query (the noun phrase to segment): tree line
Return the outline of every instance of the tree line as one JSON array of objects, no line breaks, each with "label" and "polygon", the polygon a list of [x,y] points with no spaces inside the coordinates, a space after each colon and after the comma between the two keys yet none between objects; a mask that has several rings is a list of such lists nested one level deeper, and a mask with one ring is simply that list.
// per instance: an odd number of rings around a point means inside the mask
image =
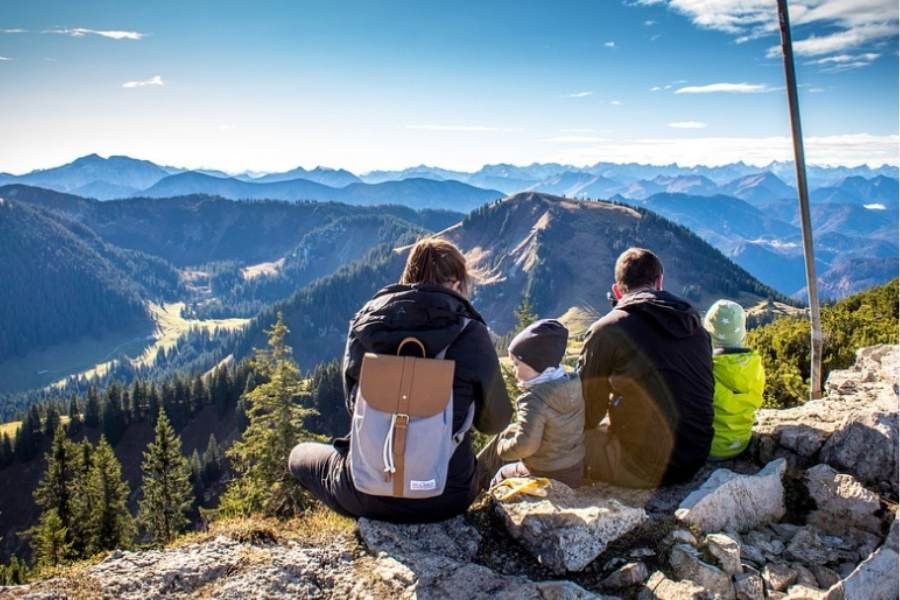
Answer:
[{"label": "tree line", "polygon": [[[107,549],[131,547],[135,544],[165,544],[197,522],[205,487],[227,475],[225,491],[216,507],[203,511],[207,518],[261,514],[276,516],[296,516],[310,505],[311,499],[286,471],[286,458],[294,444],[305,439],[324,439],[323,434],[311,431],[346,425],[349,419],[336,417],[344,410],[340,366],[335,362],[324,364],[304,379],[285,341],[288,330],[280,313],[269,334],[268,349],[255,351],[253,358],[231,369],[223,368],[210,377],[208,391],[201,377],[195,387],[168,381],[159,386],[143,381],[135,382],[129,391],[121,387],[87,394],[83,416],[74,411],[67,424],[48,407],[30,410],[42,424],[40,434],[44,436],[52,425],[52,439],[45,455],[47,467],[33,497],[42,511],[38,523],[24,532],[30,539],[33,563],[30,568],[16,556],[0,568],[0,582],[17,583],[52,566],[85,558]],[[203,453],[195,450],[189,458],[183,452],[174,417],[180,406],[191,406],[191,397],[211,398],[215,391],[217,377],[234,388],[238,380],[245,382],[234,408],[244,413],[239,441],[223,452],[213,435]],[[130,491],[103,425],[103,415],[127,396],[131,407],[136,385],[138,399],[147,398],[146,407],[156,407],[154,438],[143,453],[142,480],[137,514],[133,517],[127,508]],[[102,429],[98,442],[94,445],[86,438],[75,442],[73,432],[88,426],[88,406],[100,405],[94,427]],[[184,397],[182,402],[163,403],[161,389],[167,386]],[[159,404],[152,404],[154,395],[159,396]],[[321,413],[316,407],[330,405]]]}]

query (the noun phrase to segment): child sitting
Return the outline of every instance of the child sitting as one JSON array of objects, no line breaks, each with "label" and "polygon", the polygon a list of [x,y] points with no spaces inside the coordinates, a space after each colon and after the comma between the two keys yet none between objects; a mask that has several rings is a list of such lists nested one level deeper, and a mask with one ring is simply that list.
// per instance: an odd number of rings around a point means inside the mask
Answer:
[{"label": "child sitting", "polygon": [[715,380],[714,407],[714,437],[709,455],[715,461],[730,458],[742,453],[749,443],[757,409],[762,405],[765,382],[765,375],[760,354],[743,346],[746,338],[746,316],[743,308],[737,303],[722,299],[713,304],[704,317],[704,326],[711,336],[713,345],[713,371]]},{"label": "child sitting", "polygon": [[516,421],[508,426],[496,439],[496,453],[503,462],[516,461],[504,466],[496,473],[492,485],[511,477],[539,476],[555,479],[575,488],[580,483],[584,453],[583,433],[584,427],[584,405],[580,381],[577,376],[568,375],[560,364],[567,346],[568,330],[556,320],[540,320],[530,325],[514,338],[509,347],[509,356],[514,366],[518,385],[523,392],[516,400],[517,412]]}]

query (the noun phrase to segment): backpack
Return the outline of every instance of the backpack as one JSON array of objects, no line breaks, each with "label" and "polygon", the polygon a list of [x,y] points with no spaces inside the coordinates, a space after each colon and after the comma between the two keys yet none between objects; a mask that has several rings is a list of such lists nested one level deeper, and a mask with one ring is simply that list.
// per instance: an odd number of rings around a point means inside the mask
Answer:
[{"label": "backpack", "polygon": [[[350,441],[350,471],[356,489],[369,495],[419,499],[441,496],[445,488],[450,459],[472,425],[474,417],[474,403],[470,406],[462,427],[453,432],[453,386],[455,361],[443,359],[455,339],[434,358],[428,358],[424,344],[412,336],[400,341],[396,356],[366,353],[363,358],[353,414]],[[401,350],[408,344],[417,345],[423,357],[400,356]],[[471,321],[466,318],[457,338]]]}]

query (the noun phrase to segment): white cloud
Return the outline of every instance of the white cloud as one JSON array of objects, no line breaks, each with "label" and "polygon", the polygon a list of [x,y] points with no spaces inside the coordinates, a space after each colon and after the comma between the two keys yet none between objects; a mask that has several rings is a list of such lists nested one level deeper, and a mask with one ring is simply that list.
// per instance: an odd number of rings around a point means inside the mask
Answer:
[{"label": "white cloud", "polygon": [[771,88],[763,84],[739,83],[731,83],[724,82],[720,83],[716,83],[699,86],[686,86],[675,90],[674,94],[692,94],[715,93],[759,93],[771,91]]},{"label": "white cloud", "polygon": [[139,80],[126,82],[122,84],[122,88],[134,88],[150,86],[164,86],[165,84],[161,76],[157,75],[145,80]]},{"label": "white cloud", "polygon": [[610,48],[616,48],[617,46],[616,42],[614,41],[606,41],[604,44],[605,47]]},{"label": "white cloud", "polygon": [[21,28],[3,28],[5,29],[0,29],[0,33],[11,34],[22,33],[26,33],[26,30]]},{"label": "white cloud", "polygon": [[838,54],[821,58],[806,62],[807,65],[816,65],[823,67],[823,71],[830,72],[844,71],[867,66],[871,64],[881,56],[881,53],[871,52],[857,54]]},{"label": "white cloud", "polygon": [[652,19],[649,19],[644,21],[644,25],[648,27],[651,27],[657,24],[657,21]]},{"label": "white cloud", "polygon": [[671,122],[667,124],[668,127],[678,129],[703,129],[708,127],[708,124],[703,122],[697,121],[679,121],[675,122]]},{"label": "white cloud", "polygon": [[120,40],[140,40],[147,35],[143,33],[134,31],[116,30],[97,30],[86,28],[63,28],[61,29],[54,29],[45,31],[45,33],[50,33],[68,35],[74,37],[84,37],[90,35],[94,35],[111,39]]},{"label": "white cloud", "polygon": [[820,87],[812,87],[807,90],[811,93],[822,93],[826,90],[825,89]]},{"label": "white cloud", "polygon": [[407,129],[427,131],[456,132],[473,132],[477,133],[490,132],[520,132],[524,130],[516,128],[502,128],[489,126],[471,125],[455,125],[433,124],[411,124],[406,126]]},{"label": "white cloud", "polygon": [[651,92],[655,92],[660,91],[663,89],[661,86],[652,86],[650,89]]},{"label": "white cloud", "polygon": [[[794,33],[794,52],[802,56],[814,56],[846,51],[897,37],[899,8],[897,0],[796,0],[791,2],[790,15]],[[743,43],[754,39],[777,36],[778,24],[775,3],[770,0],[638,0],[636,4],[647,5],[665,3],[668,8],[686,16],[698,27],[726,32],[735,36],[737,43]],[[829,31],[826,35],[806,34],[809,28],[803,26],[816,26],[818,31]],[[780,55],[780,46],[772,46],[766,54],[771,58]]]},{"label": "white cloud", "polygon": [[570,98],[580,98],[587,97],[593,95],[593,91],[583,91],[579,92],[572,93],[565,95],[565,97]]},{"label": "white cloud", "polygon": [[608,102],[610,103],[609,104],[613,106],[621,106],[624,104],[619,100],[612,100]]},{"label": "white cloud", "polygon": [[[593,146],[578,146],[562,149],[548,159],[559,162],[573,164],[583,164],[604,161],[667,164],[675,161],[683,165],[704,164],[714,166],[742,160],[749,164],[763,166],[774,160],[793,160],[792,139],[788,136],[774,136],[765,138],[739,137],[647,138],[604,143]],[[859,133],[831,136],[811,136],[804,139],[807,160],[810,165],[858,165],[863,163],[875,166],[886,164],[897,165],[900,160],[898,153],[900,136]]]},{"label": "white cloud", "polygon": [[593,128],[566,128],[558,130],[562,133],[594,133],[597,131]]},{"label": "white cloud", "polygon": [[652,42],[662,37],[662,34],[655,34],[650,37],[650,41]]},{"label": "white cloud", "polygon": [[0,61],[10,61],[13,60],[9,58],[4,56],[0,56]]},{"label": "white cloud", "polygon": [[600,143],[609,141],[605,138],[594,136],[584,136],[571,135],[567,136],[558,136],[550,138],[546,138],[541,141],[549,143],[574,144],[585,144]]}]

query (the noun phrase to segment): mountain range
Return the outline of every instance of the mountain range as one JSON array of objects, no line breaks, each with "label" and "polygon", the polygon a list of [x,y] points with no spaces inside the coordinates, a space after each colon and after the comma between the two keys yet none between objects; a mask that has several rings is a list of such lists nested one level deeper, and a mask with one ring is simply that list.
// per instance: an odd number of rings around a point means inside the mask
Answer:
[{"label": "mountain range", "polygon": [[[146,322],[147,312],[140,302],[184,302],[184,315],[192,319],[255,317],[246,333],[216,341],[207,336],[178,349],[178,367],[208,369],[210,357],[245,356],[260,343],[274,310],[283,310],[294,332],[291,343],[306,369],[339,353],[347,320],[376,289],[398,279],[404,260],[404,247],[423,234],[438,231],[465,250],[473,266],[482,274],[473,299],[495,330],[503,333],[513,326],[513,308],[527,295],[540,315],[557,316],[579,307],[591,314],[603,314],[615,256],[628,245],[641,244],[658,250],[666,262],[668,286],[703,306],[724,295],[751,304],[778,293],[752,277],[690,231],[644,208],[528,192],[485,204],[468,214],[394,206],[372,207],[313,202],[235,201],[203,195],[101,201],[18,184],[0,187],[8,218],[4,227],[13,232],[0,259],[0,269],[13,288],[29,290],[28,280],[40,279],[31,296],[9,295],[0,330],[16,332],[17,345],[6,350],[6,356],[27,354],[54,342],[53,335],[25,335],[14,324],[24,310],[30,314],[23,327],[41,323],[73,323],[73,337],[101,335],[104,331]],[[128,315],[128,323],[102,319],[105,313]],[[84,292],[79,296],[77,282],[84,280]],[[23,235],[40,241],[25,244]]]},{"label": "mountain range", "polygon": [[[457,171],[422,165],[398,171],[374,171],[358,175],[346,170],[319,167],[309,170],[299,167],[283,172],[261,174],[247,172],[231,176],[221,171],[207,169],[187,170],[123,156],[101,157],[92,153],[62,166],[18,175],[0,173],[0,183],[22,183],[104,200],[141,195],[158,197],[194,193],[216,194],[235,199],[248,198],[332,200],[364,204],[376,203],[379,192],[370,193],[364,184],[426,180],[437,182],[458,182],[495,193],[494,189],[507,194],[523,191],[535,191],[577,197],[606,198],[618,194],[628,198],[642,198],[661,192],[707,195],[723,194],[750,200],[763,201],[793,197],[796,193],[792,186],[794,175],[792,163],[774,162],[761,168],[740,162],[716,167],[601,163],[580,167],[555,163],[535,163],[526,167],[507,164],[486,165],[474,172]],[[838,187],[848,178],[868,180],[880,176],[898,179],[898,167],[886,166],[875,168],[863,165],[856,167],[834,167],[808,166],[810,189]],[[395,203],[413,204],[422,202],[421,189],[407,193],[403,184],[389,188]],[[475,190],[457,188],[449,192],[459,196],[462,190],[478,195]],[[463,200],[457,200],[456,210],[468,210]],[[438,185],[428,191],[432,194],[442,188]],[[829,192],[823,192],[816,198],[828,196]],[[286,185],[264,187],[276,183]]]},{"label": "mountain range", "polygon": [[[300,167],[280,173],[244,173],[232,176],[215,170],[188,171],[121,156],[103,157],[89,155],[62,166],[18,176],[0,174],[0,182],[19,182],[106,200],[113,197],[168,198],[199,193],[233,199],[337,202],[360,205],[398,204],[418,208],[437,208],[466,213],[509,192],[532,191],[576,198],[607,199],[653,209],[692,229],[769,285],[788,295],[804,296],[805,284],[795,189],[789,184],[791,163],[771,163],[764,170],[742,163],[714,167],[599,163],[583,167],[550,163],[521,166],[505,164],[487,165],[474,172],[455,171],[421,165],[400,171],[375,171],[358,176],[344,169],[317,168],[309,170]],[[871,279],[886,281],[896,273],[898,186],[896,167],[814,167],[809,167],[813,215],[823,296],[838,298],[863,288]],[[868,273],[857,282],[847,263],[865,257]],[[698,198],[718,198],[710,203],[692,200]],[[743,201],[749,208],[726,199]],[[681,200],[669,201],[673,193]]]}]

